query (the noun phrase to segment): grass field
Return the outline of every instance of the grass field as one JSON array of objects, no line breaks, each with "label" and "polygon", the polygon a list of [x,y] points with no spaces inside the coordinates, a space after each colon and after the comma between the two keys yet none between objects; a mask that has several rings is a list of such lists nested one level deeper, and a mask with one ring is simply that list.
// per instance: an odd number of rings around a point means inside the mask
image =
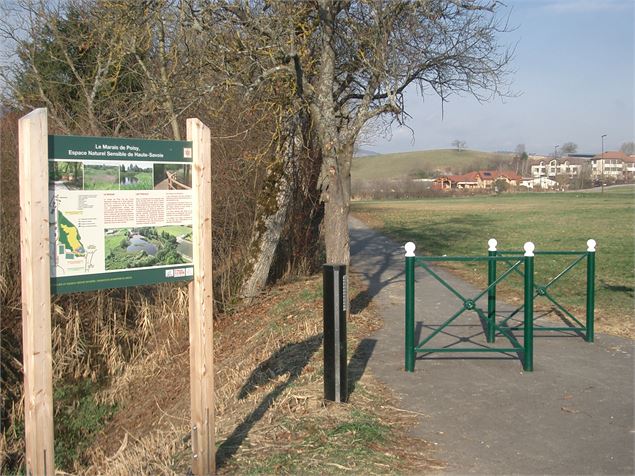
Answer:
[{"label": "grass field", "polygon": [[[486,253],[488,238],[497,238],[500,250],[521,249],[525,241],[534,241],[537,250],[586,250],[586,240],[592,238],[597,241],[596,274],[596,312],[598,329],[618,334],[631,334],[634,314],[635,187],[609,190],[604,193],[513,194],[498,196],[430,199],[411,201],[358,202],[353,204],[353,213],[372,226],[384,232],[400,243],[414,241],[417,245],[417,254],[440,255],[482,255]],[[555,285],[553,291],[567,309],[571,306],[584,316],[585,268],[583,261]],[[546,281],[560,272],[570,262],[563,258],[536,257],[537,281]],[[472,282],[483,284],[486,278],[485,270],[470,264],[457,265],[457,272]]]},{"label": "grass field", "polygon": [[92,165],[84,165],[84,190],[119,190],[119,168],[116,166]]},{"label": "grass field", "polygon": [[428,175],[436,169],[450,169],[455,171],[466,170],[473,170],[487,168],[498,162],[512,160],[509,155],[467,150],[459,152],[453,149],[432,150],[361,157],[353,160],[352,171],[352,180],[378,180]]},{"label": "grass field", "polygon": [[191,235],[192,231],[192,226],[170,225],[166,226],[157,227],[157,233],[165,232],[177,238],[184,235]]}]

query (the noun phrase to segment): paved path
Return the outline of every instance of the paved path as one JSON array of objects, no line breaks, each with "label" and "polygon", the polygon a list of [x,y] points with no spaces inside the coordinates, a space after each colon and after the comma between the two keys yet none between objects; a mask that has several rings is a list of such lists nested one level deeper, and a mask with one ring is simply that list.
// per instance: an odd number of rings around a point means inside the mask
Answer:
[{"label": "paved path", "polygon": [[[631,184],[608,185],[604,187],[604,190],[609,190],[623,188],[633,188],[635,185],[631,183]],[[579,192],[597,192],[601,193],[603,191],[601,186],[597,186],[599,187],[588,188],[590,189],[569,190],[567,191],[572,193]]]},{"label": "paved path", "polygon": [[[534,372],[524,373],[517,355],[508,354],[437,354],[423,360],[417,359],[414,373],[403,372],[404,279],[402,246],[371,230],[355,219],[351,219],[352,272],[365,280],[384,319],[384,327],[372,337],[377,342],[368,344],[373,350],[367,365],[371,372],[392,387],[402,399],[403,408],[423,413],[420,425],[413,430],[416,435],[439,445],[438,457],[448,462],[447,474],[633,474],[633,344],[630,340],[596,334],[596,343],[590,344],[575,336],[553,335],[535,339]],[[444,319],[458,310],[458,305],[440,285],[424,277],[424,270],[418,270],[416,289],[416,322],[424,318],[426,323],[439,316]],[[473,335],[481,331],[477,322],[461,321],[448,332],[458,335]],[[463,292],[475,291],[471,286],[446,273],[441,273]],[[470,338],[475,342],[484,342],[483,335]]]}]

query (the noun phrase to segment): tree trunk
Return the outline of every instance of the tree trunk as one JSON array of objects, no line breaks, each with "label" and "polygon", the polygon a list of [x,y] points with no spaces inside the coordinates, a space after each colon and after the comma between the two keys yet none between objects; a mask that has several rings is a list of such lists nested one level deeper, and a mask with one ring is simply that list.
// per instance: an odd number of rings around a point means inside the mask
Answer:
[{"label": "tree trunk", "polygon": [[263,189],[260,193],[256,210],[256,215],[249,247],[249,257],[246,276],[241,289],[241,296],[249,302],[256,296],[266,283],[274,256],[275,251],[283,229],[294,187],[294,172],[297,167],[297,150],[302,146],[302,139],[298,125],[299,119],[296,115],[288,123],[283,134],[282,143],[278,146],[273,163],[269,166]]},{"label": "tree trunk", "polygon": [[[350,261],[350,243],[348,225],[348,218],[350,206],[351,180],[350,171],[353,153],[353,143],[345,143],[336,148],[339,157],[325,157],[327,166],[326,175],[327,188],[322,195],[325,204],[324,231],[326,250],[327,263],[348,265]],[[326,155],[330,155],[334,152],[330,152]]]},{"label": "tree trunk", "polygon": [[316,86],[316,100],[311,106],[312,118],[317,130],[323,155],[323,163],[321,175],[322,199],[325,205],[324,230],[327,263],[349,265],[350,255],[348,224],[348,216],[350,204],[350,170],[354,146],[354,138],[350,139],[345,134],[346,126],[342,125],[337,117],[333,91],[335,76],[336,56],[334,48],[335,40],[334,29],[338,6],[329,0],[319,0],[319,14],[321,22],[321,43],[322,49]]},{"label": "tree trunk", "polygon": [[284,227],[269,273],[269,280],[275,280],[287,276],[309,275],[320,271],[324,261],[322,256],[323,242],[320,238],[324,214],[324,205],[321,200],[321,191],[319,185],[320,175],[322,167],[322,154],[318,139],[314,133],[308,120],[302,120],[302,129],[303,150],[297,160],[298,166],[293,193],[290,202]]},{"label": "tree trunk", "polygon": [[157,18],[159,30],[159,43],[158,48],[159,52],[160,84],[160,90],[163,97],[163,106],[168,116],[171,127],[174,140],[181,140],[180,132],[177,115],[175,112],[174,105],[171,94],[169,90],[170,79],[168,78],[167,67],[168,61],[166,57],[165,27],[161,15],[157,12]]}]

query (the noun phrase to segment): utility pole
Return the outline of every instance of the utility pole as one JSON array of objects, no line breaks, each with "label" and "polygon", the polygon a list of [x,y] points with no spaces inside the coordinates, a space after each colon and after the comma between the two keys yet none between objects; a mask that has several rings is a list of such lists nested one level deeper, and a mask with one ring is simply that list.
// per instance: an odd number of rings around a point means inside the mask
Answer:
[{"label": "utility pole", "polygon": [[604,170],[605,166],[604,153],[604,138],[608,135],[604,133],[601,137],[602,146],[601,147],[601,158],[602,162],[601,175],[601,193],[604,193]]}]

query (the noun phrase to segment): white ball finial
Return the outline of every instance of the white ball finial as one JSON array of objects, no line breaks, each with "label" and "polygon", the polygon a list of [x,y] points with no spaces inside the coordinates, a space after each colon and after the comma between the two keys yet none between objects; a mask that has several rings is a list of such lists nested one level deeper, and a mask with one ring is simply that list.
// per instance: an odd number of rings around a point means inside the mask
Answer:
[{"label": "white ball finial", "polygon": [[488,240],[488,247],[489,245],[488,251],[496,251],[497,249],[497,240],[493,238],[492,238]]},{"label": "white ball finial", "polygon": [[534,255],[535,245],[531,242],[527,242],[524,244],[524,248],[525,252],[524,256],[529,257],[533,257]]},{"label": "white ball finial", "polygon": [[404,247],[406,251],[405,257],[414,257],[415,255],[414,251],[415,253],[416,245],[412,242],[407,242]]},{"label": "white ball finial", "polygon": [[589,239],[587,242],[588,249],[586,250],[589,252],[595,252],[596,250],[596,241],[593,239]]}]

